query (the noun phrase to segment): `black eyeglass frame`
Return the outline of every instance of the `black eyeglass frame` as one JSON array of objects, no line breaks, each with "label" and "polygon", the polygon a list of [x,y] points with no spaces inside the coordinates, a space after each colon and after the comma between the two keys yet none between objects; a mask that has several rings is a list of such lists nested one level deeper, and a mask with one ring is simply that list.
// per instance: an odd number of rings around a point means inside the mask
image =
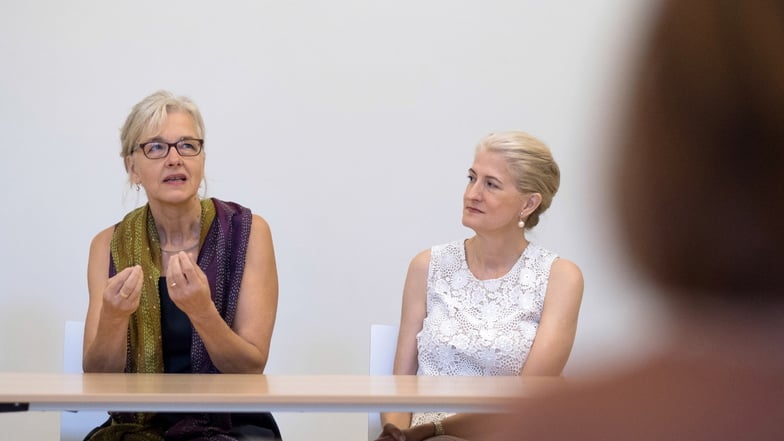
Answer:
[{"label": "black eyeglass frame", "polygon": [[[137,145],[137,148],[142,151],[145,157],[152,160],[162,159],[168,157],[171,148],[175,148],[180,156],[187,157],[194,157],[199,155],[202,151],[204,147],[204,139],[192,138],[184,138],[174,143],[170,143],[163,141],[148,141]],[[167,145],[168,147],[165,154],[160,157],[149,157],[144,148],[145,145],[154,143],[157,144]],[[184,155],[180,149],[180,145],[197,140],[199,147],[197,152],[191,155],[187,154]]]}]

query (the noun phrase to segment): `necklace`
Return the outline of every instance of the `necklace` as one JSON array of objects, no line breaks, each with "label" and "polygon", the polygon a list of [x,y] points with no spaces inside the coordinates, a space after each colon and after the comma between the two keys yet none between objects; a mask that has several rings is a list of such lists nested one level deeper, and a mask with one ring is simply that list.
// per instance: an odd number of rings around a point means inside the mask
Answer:
[{"label": "necklace", "polygon": [[165,249],[161,248],[161,251],[165,253],[170,253],[170,254],[174,253],[178,253],[182,251],[185,251],[190,250],[196,247],[199,243],[197,242],[192,245],[185,248],[170,250]]}]

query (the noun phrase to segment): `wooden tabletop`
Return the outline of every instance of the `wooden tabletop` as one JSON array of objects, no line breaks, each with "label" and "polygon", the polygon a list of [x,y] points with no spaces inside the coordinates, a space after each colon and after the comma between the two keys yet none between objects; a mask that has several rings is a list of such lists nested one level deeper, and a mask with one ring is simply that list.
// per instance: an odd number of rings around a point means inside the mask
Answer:
[{"label": "wooden tabletop", "polygon": [[330,375],[298,375],[294,376],[241,374],[94,374],[28,373],[0,373],[0,402],[5,410],[22,410],[28,406],[30,410],[200,411],[229,411],[233,412],[268,411],[338,411],[357,412],[438,410],[456,412],[490,412],[502,410],[513,401],[545,392],[563,383],[560,378],[538,377],[469,377]]}]

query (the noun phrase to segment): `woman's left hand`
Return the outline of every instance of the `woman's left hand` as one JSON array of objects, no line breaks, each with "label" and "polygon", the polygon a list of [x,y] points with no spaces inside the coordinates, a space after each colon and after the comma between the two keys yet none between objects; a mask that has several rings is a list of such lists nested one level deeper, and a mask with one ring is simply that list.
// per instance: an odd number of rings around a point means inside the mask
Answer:
[{"label": "woman's left hand", "polygon": [[208,280],[204,273],[186,252],[181,251],[169,258],[168,267],[166,274],[169,295],[175,305],[190,317],[208,311],[210,307],[214,308]]}]

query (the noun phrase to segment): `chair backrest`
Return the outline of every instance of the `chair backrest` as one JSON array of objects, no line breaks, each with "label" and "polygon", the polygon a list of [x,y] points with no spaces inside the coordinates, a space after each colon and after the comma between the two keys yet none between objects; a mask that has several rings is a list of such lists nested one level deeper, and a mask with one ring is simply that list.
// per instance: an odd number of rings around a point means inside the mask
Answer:
[{"label": "chair backrest", "polygon": [[[67,411],[61,412],[60,425],[60,441],[80,441],[94,428],[102,424],[108,418],[107,411]],[[82,373],[82,362],[84,326],[84,322],[78,321],[67,321],[65,325],[63,360],[63,372],[68,373]]]},{"label": "chair backrest", "polygon": [[[392,325],[372,324],[370,332],[369,375],[392,375],[398,335],[399,325]],[[368,413],[368,441],[374,441],[382,429],[379,413]]]}]

